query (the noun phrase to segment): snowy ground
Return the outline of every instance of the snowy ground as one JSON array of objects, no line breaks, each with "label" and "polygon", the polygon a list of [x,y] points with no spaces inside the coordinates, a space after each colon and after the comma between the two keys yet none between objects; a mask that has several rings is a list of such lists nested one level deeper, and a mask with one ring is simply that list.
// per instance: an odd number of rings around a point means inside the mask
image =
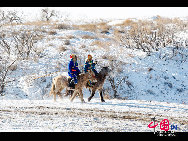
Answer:
[{"label": "snowy ground", "polygon": [[[95,41],[108,41],[113,36],[111,32],[103,38],[99,36],[94,32],[78,30],[66,30],[52,29],[57,33],[53,36],[48,34],[51,28],[51,25],[43,26],[44,34],[44,38],[36,43],[36,47],[41,50],[40,57],[17,62],[17,69],[8,74],[7,81],[11,81],[6,86],[2,97],[0,95],[0,132],[7,131],[32,131],[30,132],[39,131],[87,131],[89,132],[96,131],[141,132],[153,132],[153,129],[148,128],[148,124],[151,122],[151,118],[156,117],[158,124],[164,119],[168,119],[170,123],[178,126],[178,132],[188,132],[188,68],[188,48],[182,48],[182,53],[172,57],[172,53],[173,47],[169,47],[161,48],[158,52],[154,52],[149,56],[144,52],[140,50],[127,48],[124,46],[117,46],[113,44],[107,48],[91,44]],[[109,61],[104,57],[113,57],[122,62],[116,66],[122,69],[121,73],[116,74],[115,81],[120,78],[127,77],[126,81],[121,84],[117,89],[119,97],[126,100],[114,99],[105,99],[106,103],[101,103],[97,93],[91,101],[82,104],[77,97],[72,104],[69,99],[65,98],[61,101],[53,102],[52,97],[48,97],[51,86],[52,78],[60,74],[67,75],[67,67],[70,59],[69,56],[73,53],[77,53],[79,60],[79,64],[80,70],[88,54],[92,55],[94,60],[97,60],[101,66],[109,65]],[[12,30],[18,31],[28,29],[33,30],[34,27],[26,25],[8,26],[2,30],[9,32]],[[110,83],[107,79],[104,84],[104,89],[111,88],[111,90],[105,93],[113,97],[113,92]],[[188,36],[188,30],[177,35],[182,39],[186,40]],[[89,95],[88,91],[84,90],[84,97],[86,102]],[[90,37],[97,37],[92,39],[83,39],[86,35]],[[122,21],[112,21],[110,26]],[[69,40],[70,44],[65,46],[65,40]],[[101,70],[100,66],[96,65],[97,72]],[[65,47],[63,51],[59,51],[61,47]],[[160,131],[159,125],[155,131]],[[49,76],[41,77],[45,75]],[[60,71],[57,73],[53,72]]]},{"label": "snowy ground", "polygon": [[[71,132],[81,131],[90,132],[101,132],[99,131],[107,132],[153,132],[153,129],[148,128],[148,124],[151,122],[151,118],[156,117],[158,125],[163,119],[168,119],[171,124],[177,125],[178,129],[176,130],[179,132],[188,132],[188,106],[183,104],[179,104],[162,102],[153,101],[135,100],[108,100],[104,103],[100,102],[99,98],[95,98],[88,102],[82,104],[78,98],[77,98],[71,103],[69,99],[66,96],[63,100],[59,99],[55,102],[51,100],[1,100],[0,105],[0,132],[9,131],[17,132],[18,131],[27,131],[32,132],[39,131],[46,132],[50,131]],[[156,128],[156,131],[160,131],[159,124]]]}]

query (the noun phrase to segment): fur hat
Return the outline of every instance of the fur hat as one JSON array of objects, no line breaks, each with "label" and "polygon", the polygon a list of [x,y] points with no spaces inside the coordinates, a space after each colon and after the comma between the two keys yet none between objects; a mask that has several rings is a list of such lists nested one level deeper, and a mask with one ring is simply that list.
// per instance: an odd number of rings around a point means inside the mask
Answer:
[{"label": "fur hat", "polygon": [[92,54],[91,56],[89,53],[88,58],[89,60],[89,57],[92,58]]},{"label": "fur hat", "polygon": [[72,58],[76,58],[76,55],[75,54],[71,54],[70,56],[71,60]]}]

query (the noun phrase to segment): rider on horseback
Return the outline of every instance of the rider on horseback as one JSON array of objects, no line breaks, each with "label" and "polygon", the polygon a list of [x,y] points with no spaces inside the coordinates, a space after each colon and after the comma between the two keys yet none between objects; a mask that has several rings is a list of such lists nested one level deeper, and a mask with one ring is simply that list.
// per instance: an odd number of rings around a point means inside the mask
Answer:
[{"label": "rider on horseback", "polygon": [[95,74],[96,77],[98,75],[98,73],[95,69],[95,64],[97,64],[93,62],[92,57],[89,53],[88,58],[87,60],[86,60],[84,69],[85,73],[89,71],[87,70],[92,70]]},{"label": "rider on horseback", "polygon": [[[89,70],[94,72],[95,76],[94,75],[95,79],[98,75],[98,73],[95,69],[95,64],[97,64],[93,62],[92,57],[89,53],[88,58],[87,60],[86,60],[84,69],[85,73],[89,71]],[[88,82],[88,84],[91,88],[94,84],[93,81],[92,83],[90,79]]]},{"label": "rider on horseback", "polygon": [[78,67],[77,58],[78,57],[74,54],[72,54],[71,56],[70,54],[71,61],[69,63],[68,69],[68,73],[71,78],[73,78],[75,84],[79,83],[78,82],[77,77],[79,75],[80,71]]}]

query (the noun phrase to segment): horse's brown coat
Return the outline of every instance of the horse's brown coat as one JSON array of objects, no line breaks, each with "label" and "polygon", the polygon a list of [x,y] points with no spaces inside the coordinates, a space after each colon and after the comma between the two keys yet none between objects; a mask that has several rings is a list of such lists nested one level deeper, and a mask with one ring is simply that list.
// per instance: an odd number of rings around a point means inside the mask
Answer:
[{"label": "horse's brown coat", "polygon": [[[89,87],[90,91],[92,90],[92,91],[91,95],[88,99],[89,102],[95,94],[96,90],[100,91],[99,92],[100,98],[101,98],[101,102],[105,102],[104,97],[103,99],[102,91],[103,85],[107,75],[108,75],[109,71],[110,71],[108,67],[103,67],[101,71],[99,73],[97,77],[96,76],[97,81],[94,85],[93,87]],[[86,88],[88,88],[88,86],[86,83]]]},{"label": "horse's brown coat", "polygon": [[[60,98],[62,98],[61,93],[62,90],[66,88],[66,93],[68,93],[68,80],[66,76],[59,75],[59,76],[54,77],[52,81],[52,88],[51,86],[50,96],[52,93],[54,97],[54,101],[56,101],[56,95],[60,96]],[[80,74],[78,77],[78,82],[75,86],[74,93],[72,94],[71,101],[73,101],[73,100],[78,93],[80,94],[81,101],[84,102],[83,97],[83,95],[82,90],[84,86],[85,88],[85,85],[89,79],[93,80],[93,78],[91,74],[92,73],[86,73],[84,74]]]}]

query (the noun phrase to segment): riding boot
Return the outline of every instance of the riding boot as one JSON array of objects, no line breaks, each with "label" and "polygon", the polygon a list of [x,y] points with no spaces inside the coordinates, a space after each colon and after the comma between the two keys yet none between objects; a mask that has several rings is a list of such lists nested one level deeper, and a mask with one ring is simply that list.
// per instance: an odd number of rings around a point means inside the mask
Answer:
[{"label": "riding boot", "polygon": [[93,87],[93,84],[90,79],[87,84],[88,84],[89,87]]},{"label": "riding boot", "polygon": [[69,83],[69,87],[72,89],[76,89],[75,88],[74,80],[72,79],[70,79],[68,85]]},{"label": "riding boot", "polygon": [[77,78],[74,79],[74,84],[77,84],[78,82]]}]

